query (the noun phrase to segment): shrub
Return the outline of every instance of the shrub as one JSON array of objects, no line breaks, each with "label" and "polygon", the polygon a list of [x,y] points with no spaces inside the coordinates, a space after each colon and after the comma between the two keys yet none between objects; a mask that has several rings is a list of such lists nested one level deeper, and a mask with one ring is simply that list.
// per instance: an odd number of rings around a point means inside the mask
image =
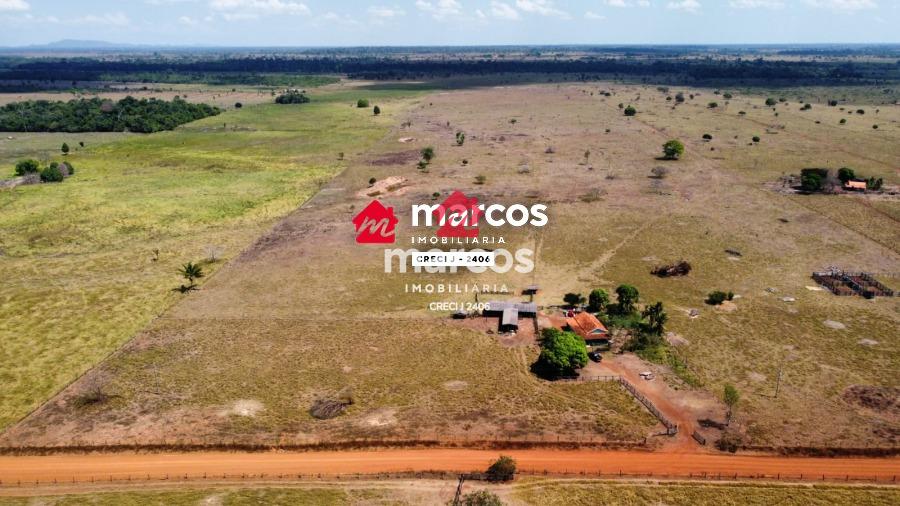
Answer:
[{"label": "shrub", "polygon": [[368,182],[369,185],[371,186],[375,184],[377,180],[376,179],[375,177],[371,177]]},{"label": "shrub", "polygon": [[803,111],[812,109],[812,105],[809,103],[807,103],[803,105],[800,110]]},{"label": "shrub", "polygon": [[730,93],[727,92],[723,94],[723,97],[730,100],[734,96]]},{"label": "shrub", "polygon": [[742,116],[746,115],[746,112],[744,111],[739,111],[738,115]]},{"label": "shrub", "polygon": [[878,129],[878,125],[876,124],[871,127],[874,129]]},{"label": "shrub", "polygon": [[459,130],[456,134],[455,139],[456,137],[456,143],[458,146],[462,146],[464,144],[465,140],[466,137],[464,132],[460,131]]},{"label": "shrub", "polygon": [[665,167],[658,166],[651,169],[651,173],[654,178],[659,179],[664,179],[668,173],[668,169]]},{"label": "shrub", "polygon": [[833,107],[838,105],[838,101],[836,100],[829,100],[828,103],[828,105]]},{"label": "shrub", "polygon": [[71,402],[77,408],[84,408],[105,403],[111,397],[103,391],[101,387],[97,386],[93,386],[86,391],[76,395]]},{"label": "shrub", "polygon": [[303,93],[297,90],[289,90],[275,98],[275,102],[278,104],[301,104],[310,102],[310,98]]},{"label": "shrub", "polygon": [[70,152],[70,148],[67,143],[64,142],[61,147],[61,152],[64,154],[62,155],[66,155]]},{"label": "shrub", "polygon": [[360,108],[367,108],[369,107],[369,103],[368,99],[358,99],[357,103],[357,107]]},{"label": "shrub", "polygon": [[15,174],[18,176],[23,176],[30,173],[36,173],[40,172],[40,165],[38,161],[31,159],[21,160],[15,164]]},{"label": "shrub", "polygon": [[487,490],[482,489],[463,495],[459,503],[460,506],[503,506],[501,499],[495,494]]},{"label": "shrub", "polygon": [[564,294],[563,300],[568,306],[575,307],[582,305],[585,301],[585,298],[581,294],[577,293],[570,293],[572,292]]},{"label": "shrub", "polygon": [[718,107],[718,103],[714,101],[708,103],[708,108],[712,109]]},{"label": "shrub", "polygon": [[380,115],[381,111],[380,107],[376,105],[373,109],[373,114],[377,116],[378,115]]},{"label": "shrub", "polygon": [[857,109],[856,112],[858,114],[863,115],[865,114],[865,110],[863,109]]},{"label": "shrub", "polygon": [[773,106],[777,104],[777,101],[773,98],[769,97],[771,98],[767,98],[765,102],[765,105],[769,106]]},{"label": "shrub", "polygon": [[678,103],[683,103],[685,100],[684,94],[682,92],[678,92],[675,96],[675,101]]},{"label": "shrub", "polygon": [[841,124],[842,125],[847,123],[847,122],[846,118],[842,118],[841,120],[840,118],[839,124]]},{"label": "shrub", "polygon": [[714,291],[709,293],[707,298],[706,303],[710,305],[719,305],[723,303],[727,298],[727,293],[720,291]]},{"label": "shrub", "polygon": [[40,176],[42,182],[62,182],[64,178],[63,174],[59,169],[58,165],[54,164],[49,166],[41,171]]},{"label": "shrub", "polygon": [[475,184],[482,185],[486,183],[487,177],[483,175],[476,175],[474,179]]},{"label": "shrub", "polygon": [[434,148],[429,146],[422,149],[421,151],[421,155],[423,159],[426,163],[430,163],[430,162],[435,156],[435,152]]},{"label": "shrub", "polygon": [[752,140],[754,143],[759,143],[761,139],[759,136],[754,136],[753,135]]},{"label": "shrub", "polygon": [[711,134],[705,133],[707,134],[703,134],[702,138],[705,140],[712,140],[712,138],[713,138]]},{"label": "shrub", "polygon": [[683,143],[677,140],[670,140],[663,145],[664,158],[672,160],[677,159],[683,154],[685,149]]},{"label": "shrub", "polygon": [[624,109],[624,115],[627,116],[635,116],[637,112],[637,110],[632,106],[630,105]]},{"label": "shrub", "polygon": [[495,482],[503,482],[512,480],[514,478],[517,468],[515,461],[512,457],[501,455],[498,459],[489,466],[485,473],[488,481]]},{"label": "shrub", "polygon": [[235,108],[238,109],[242,108],[242,106],[243,106],[241,102],[236,102],[234,105]]}]

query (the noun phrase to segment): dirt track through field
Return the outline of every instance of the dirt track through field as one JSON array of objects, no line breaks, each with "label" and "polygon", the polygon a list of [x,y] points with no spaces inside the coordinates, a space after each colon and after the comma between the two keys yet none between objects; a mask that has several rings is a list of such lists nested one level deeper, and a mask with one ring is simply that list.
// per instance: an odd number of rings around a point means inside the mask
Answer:
[{"label": "dirt track through field", "polygon": [[[216,452],[164,454],[108,454],[0,457],[0,478],[3,486],[19,483],[82,482],[115,480],[176,479],[190,478],[253,475],[263,477],[306,475],[366,474],[417,471],[466,471],[483,470],[500,452],[492,450],[442,449],[398,449],[381,451],[233,453]],[[535,449],[501,452],[515,457],[520,470],[531,472],[640,475],[671,477],[706,476],[728,478],[762,477],[789,479],[829,480],[861,479],[892,482],[900,472],[900,458],[816,458],[767,455],[730,455],[695,453]]]}]

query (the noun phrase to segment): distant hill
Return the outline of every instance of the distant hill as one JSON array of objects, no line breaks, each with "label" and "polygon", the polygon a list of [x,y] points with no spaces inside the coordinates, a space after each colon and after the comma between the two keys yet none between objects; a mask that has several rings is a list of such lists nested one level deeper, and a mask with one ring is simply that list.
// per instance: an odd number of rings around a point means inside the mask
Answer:
[{"label": "distant hill", "polygon": [[5,49],[50,50],[106,50],[113,49],[134,48],[140,46],[133,44],[109,42],[108,41],[92,40],[65,39],[43,44],[34,44],[26,46],[8,47]]}]

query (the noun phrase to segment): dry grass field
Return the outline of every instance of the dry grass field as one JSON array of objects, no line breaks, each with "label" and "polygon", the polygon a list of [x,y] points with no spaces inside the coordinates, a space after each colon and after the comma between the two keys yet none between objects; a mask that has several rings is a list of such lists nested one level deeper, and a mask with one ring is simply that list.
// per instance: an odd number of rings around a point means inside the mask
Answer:
[{"label": "dry grass field", "polygon": [[[683,90],[696,96],[676,108],[654,87],[595,83],[489,87],[431,93],[399,103],[381,120],[390,132],[347,162],[347,167],[314,197],[220,269],[199,291],[180,300],[121,350],[3,436],[3,443],[154,442],[164,439],[296,441],[419,434],[552,435],[633,438],[649,433],[654,420],[613,384],[551,385],[527,372],[538,351],[532,346],[506,347],[494,336],[447,323],[448,314],[427,311],[430,300],[474,300],[472,295],[405,294],[406,283],[505,283],[514,292],[533,282],[540,284],[539,305],[560,304],[564,293],[636,284],[645,302],[663,301],[671,315],[668,328],[687,341],[677,349],[697,387],[718,394],[728,381],[743,393],[736,417],[753,444],[888,445],[900,440],[900,415],[894,406],[864,407],[843,395],[849,386],[897,387],[900,355],[898,298],[869,300],[809,290],[812,271],[831,265],[882,273],[900,272],[900,201],[856,196],[799,196],[773,191],[767,184],[807,166],[847,167],[900,184],[900,106],[866,106],[865,116],[818,104],[803,112],[793,94],[775,112],[763,105],[766,96],[737,94],[728,103],[710,90]],[[384,274],[381,247],[355,244],[350,219],[371,200],[357,195],[372,179],[392,176],[406,177],[407,186],[380,196],[398,211],[400,245],[411,236],[409,206],[458,189],[487,203],[547,203],[551,224],[544,229],[482,229],[482,235],[505,236],[507,249],[534,247],[537,260],[535,274]],[[252,114],[272,109],[267,124],[282,124],[271,105],[243,109],[245,131],[232,141],[223,116],[185,126],[189,132],[218,133],[243,162],[264,164],[272,146],[317,150],[323,146],[302,136],[274,133],[267,143],[256,144]],[[352,396],[353,404],[338,418],[321,422],[308,414],[315,399]],[[688,259],[695,268],[687,278],[661,279],[649,275],[655,263]],[[730,312],[703,304],[707,293],[719,289],[738,295]],[[660,161],[661,144],[676,137],[688,147],[681,161]],[[175,160],[209,156],[201,138],[183,141]],[[416,151],[433,145],[438,155],[426,172],[415,168]],[[84,407],[84,395],[101,388],[109,401]],[[335,91],[335,112],[350,113],[347,96]],[[132,140],[97,148],[125,156]],[[619,102],[639,109],[634,118],[623,117]],[[657,165],[669,169],[664,179],[648,177]],[[773,396],[778,369],[783,370],[779,395]],[[467,134],[464,146],[454,145],[457,130]],[[664,379],[687,389],[674,372]],[[160,135],[142,143],[152,152]],[[308,124],[310,135],[323,124]]]}]

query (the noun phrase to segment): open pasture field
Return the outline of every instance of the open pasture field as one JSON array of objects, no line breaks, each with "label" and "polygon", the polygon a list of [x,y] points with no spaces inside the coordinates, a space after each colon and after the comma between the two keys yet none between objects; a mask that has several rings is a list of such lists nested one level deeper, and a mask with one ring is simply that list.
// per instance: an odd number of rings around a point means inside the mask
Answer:
[{"label": "open pasture field", "polygon": [[[547,505],[586,505],[603,504],[629,506],[666,504],[675,506],[714,505],[813,505],[856,504],[862,506],[894,505],[900,498],[897,488],[866,486],[754,484],[723,483],[615,481],[545,479],[525,479],[509,485],[488,485],[470,481],[465,483],[464,494],[483,489],[495,494],[508,506]],[[235,484],[220,484],[202,488],[146,486],[137,491],[132,484],[128,490],[98,487],[89,492],[42,490],[33,492],[11,491],[8,496],[0,496],[0,504],[7,506],[31,505],[37,502],[50,506],[62,506],[79,504],[106,505],[156,504],[174,506],[208,504],[242,505],[246,504],[299,505],[389,504],[394,505],[429,504],[445,504],[453,500],[457,482],[449,480],[386,480],[346,482],[336,481],[304,482],[289,485],[274,484],[250,486]]]},{"label": "open pasture field", "polygon": [[[325,101],[297,106],[260,105],[229,112],[170,132],[147,135],[112,133],[47,134],[3,133],[0,148],[3,177],[12,177],[14,161],[26,157],[60,161],[59,147],[64,141],[74,148],[68,158],[78,173],[63,183],[26,186],[0,191],[0,274],[0,338],[4,343],[0,356],[0,428],[15,422],[142,329],[149,321],[182,296],[171,291],[181,283],[176,269],[187,261],[201,262],[208,277],[279,219],[296,208],[346,165],[336,155],[345,150],[347,160],[381,138],[392,118],[389,106],[381,117],[334,102]],[[208,262],[210,251],[216,251],[216,261]],[[384,94],[386,104],[396,100]]]},{"label": "open pasture field", "polygon": [[[852,115],[819,104],[804,112],[793,97],[774,111],[764,106],[765,96],[736,94],[728,103],[708,89],[683,91],[696,97],[675,108],[656,87],[592,83],[491,87],[435,92],[398,103],[376,121],[388,131],[348,160],[346,170],[220,270],[202,289],[175,304],[124,348],[3,436],[4,443],[53,444],[68,441],[150,443],[166,438],[220,441],[302,441],[441,433],[449,436],[546,435],[634,438],[652,432],[653,420],[611,384],[550,385],[527,372],[538,353],[533,345],[504,347],[495,336],[448,323],[446,312],[428,312],[428,301],[474,300],[473,295],[413,294],[406,291],[408,283],[504,283],[515,293],[534,281],[543,288],[535,300],[542,305],[561,304],[563,294],[630,283],[640,288],[643,302],[663,301],[669,313],[668,330],[683,338],[675,352],[685,365],[663,378],[679,388],[701,388],[718,395],[724,383],[734,383],[743,394],[735,415],[752,445],[891,445],[900,438],[897,408],[867,404],[844,394],[851,385],[877,390],[899,386],[898,298],[867,300],[810,290],[812,271],[832,265],[881,273],[900,272],[896,200],[870,201],[868,197],[786,195],[765,185],[804,166],[850,167],[898,184],[900,107],[882,105],[878,114]],[[355,245],[351,218],[368,203],[367,182],[394,176],[406,181],[378,196],[400,215],[400,248],[411,237],[409,206],[459,190],[484,202],[548,204],[551,225],[542,229],[495,229],[481,234],[506,237],[506,248],[533,247],[537,261],[535,274],[384,274],[382,247]],[[226,172],[241,164],[269,163],[268,153],[295,148],[291,160],[311,164],[301,147],[333,153],[353,142],[316,138],[316,131],[343,136],[335,118],[354,117],[350,91],[292,137],[276,106],[260,106],[186,125],[183,141],[172,134],[104,145],[105,156],[160,152],[167,135],[184,147],[160,158]],[[314,401],[351,398],[345,414],[330,420],[316,420],[308,413]],[[660,279],[649,275],[654,264],[687,259],[695,268],[686,278]],[[680,161],[658,161],[664,141],[681,138],[688,150]],[[712,290],[734,291],[734,304],[717,309],[702,302]],[[415,168],[419,149],[432,145],[438,154],[425,172]],[[109,399],[87,406],[81,399],[100,388]],[[638,115],[625,118],[618,103],[635,105]],[[649,177],[657,166],[665,166],[665,178]],[[215,161],[220,152],[232,153],[232,162]],[[270,136],[260,129],[265,124],[280,125]],[[457,131],[466,132],[465,144],[456,147]],[[773,394],[781,370],[780,392]]]}]

